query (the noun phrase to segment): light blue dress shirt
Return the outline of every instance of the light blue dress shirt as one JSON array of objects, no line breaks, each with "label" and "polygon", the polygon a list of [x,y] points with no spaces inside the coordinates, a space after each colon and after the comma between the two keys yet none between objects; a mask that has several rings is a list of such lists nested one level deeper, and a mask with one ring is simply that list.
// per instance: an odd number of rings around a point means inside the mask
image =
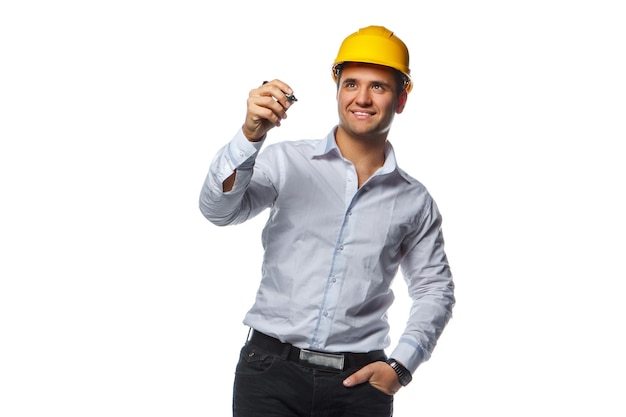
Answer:
[{"label": "light blue dress shirt", "polygon": [[[268,145],[260,152],[263,142],[253,143],[247,140],[240,129],[232,140],[215,155],[200,195],[200,210],[207,219],[219,226],[241,223],[269,208],[269,216],[262,233],[264,252],[261,282],[253,305],[244,318],[244,324],[298,347],[328,352],[363,352],[388,348],[390,344],[387,311],[395,298],[390,286],[400,267],[413,302],[405,329],[389,356],[399,360],[412,372],[430,356],[440,335],[451,316],[454,303],[454,285],[444,249],[440,214],[435,203],[424,186],[399,168],[391,144],[387,143],[385,164],[359,188],[356,170],[350,161],[344,158],[336,144],[333,129],[325,139],[289,141]],[[235,169],[237,173],[233,190],[222,192],[222,183]]]}]

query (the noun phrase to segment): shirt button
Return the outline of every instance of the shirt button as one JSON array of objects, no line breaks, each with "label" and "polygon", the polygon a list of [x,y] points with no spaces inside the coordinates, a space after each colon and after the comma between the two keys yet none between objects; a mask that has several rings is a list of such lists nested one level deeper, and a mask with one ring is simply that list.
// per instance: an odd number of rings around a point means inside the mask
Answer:
[{"label": "shirt button", "polygon": [[334,278],[331,278],[331,282],[334,283],[337,281],[336,278],[332,277]]},{"label": "shirt button", "polygon": [[326,311],[324,311],[323,315],[325,316],[323,317],[328,317],[329,313]]},{"label": "shirt button", "polygon": [[342,251],[344,249],[344,245],[339,245],[338,250]]},{"label": "shirt button", "polygon": [[244,157],[245,153],[242,151],[240,151],[239,154],[240,157]]}]

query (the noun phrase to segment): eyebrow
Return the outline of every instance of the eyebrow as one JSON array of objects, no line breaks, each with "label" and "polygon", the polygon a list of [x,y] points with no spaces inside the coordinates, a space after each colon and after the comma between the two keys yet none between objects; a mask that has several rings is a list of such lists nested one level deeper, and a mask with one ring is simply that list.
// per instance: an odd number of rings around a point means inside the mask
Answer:
[{"label": "eyebrow", "polygon": [[[391,84],[388,83],[383,81],[375,80],[368,83],[371,85],[380,85],[390,89],[392,88]],[[342,81],[342,84],[349,83],[358,83],[358,80],[355,78],[347,78]]]}]

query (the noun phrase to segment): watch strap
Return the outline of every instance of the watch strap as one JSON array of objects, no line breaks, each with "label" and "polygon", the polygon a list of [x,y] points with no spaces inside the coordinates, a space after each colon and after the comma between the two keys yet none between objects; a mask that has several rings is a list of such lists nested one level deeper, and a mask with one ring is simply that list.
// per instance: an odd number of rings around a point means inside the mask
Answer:
[{"label": "watch strap", "polygon": [[387,365],[388,363],[396,373],[399,381],[402,386],[406,386],[411,382],[412,378],[411,372],[399,362],[392,358],[391,358],[386,361]]}]

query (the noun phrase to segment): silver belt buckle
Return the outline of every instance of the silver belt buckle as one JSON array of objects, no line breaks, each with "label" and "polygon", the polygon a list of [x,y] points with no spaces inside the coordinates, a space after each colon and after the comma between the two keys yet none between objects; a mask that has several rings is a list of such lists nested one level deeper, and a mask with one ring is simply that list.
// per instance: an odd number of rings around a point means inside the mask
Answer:
[{"label": "silver belt buckle", "polygon": [[345,359],[343,354],[334,354],[318,352],[313,351],[305,349],[301,349],[299,355],[299,359],[309,364],[313,365],[322,366],[328,368],[339,370],[343,370],[344,364]]}]

